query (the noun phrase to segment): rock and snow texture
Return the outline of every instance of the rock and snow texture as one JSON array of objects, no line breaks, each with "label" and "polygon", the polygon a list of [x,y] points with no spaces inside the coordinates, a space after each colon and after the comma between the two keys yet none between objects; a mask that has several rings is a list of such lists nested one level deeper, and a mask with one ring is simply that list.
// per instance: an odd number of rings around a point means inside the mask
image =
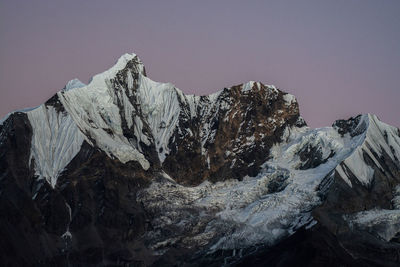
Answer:
[{"label": "rock and snow texture", "polygon": [[[171,145],[176,141],[175,131],[184,137],[194,135],[193,130],[179,126],[180,122],[196,119],[200,121],[198,134],[201,141],[201,154],[206,158],[208,169],[212,164],[207,147],[215,142],[217,130],[218,114],[228,112],[222,120],[227,122],[235,118],[240,110],[235,111],[229,118],[229,111],[238,103],[233,103],[231,98],[222,97],[223,90],[209,96],[199,97],[190,95],[186,96],[171,84],[154,82],[145,75],[143,63],[134,54],[124,54],[111,69],[93,77],[87,86],[77,79],[71,80],[57,96],[64,110],[60,112],[53,107],[44,105],[32,110],[26,110],[33,128],[32,156],[35,160],[35,167],[38,175],[47,179],[54,187],[58,176],[63,169],[78,152],[83,140],[103,150],[111,157],[116,158],[122,162],[138,161],[145,170],[150,169],[150,163],[143,153],[143,146],[155,146],[161,165],[170,153]],[[286,162],[286,169],[304,169],[314,165],[300,161],[296,162],[301,153],[305,157],[321,157],[319,164],[328,160],[334,155],[333,159],[339,158],[344,162],[336,166],[336,170],[347,183],[352,186],[348,177],[351,172],[363,185],[368,185],[373,177],[375,171],[367,164],[359,164],[367,154],[381,170],[378,158],[385,152],[393,161],[400,158],[400,143],[397,129],[380,122],[374,115],[363,115],[352,133],[360,133],[352,138],[348,132],[343,138],[329,136],[334,130],[319,129],[304,135],[284,153],[278,152],[278,148],[271,150],[272,155]],[[240,90],[244,96],[253,90],[258,90],[265,85],[251,81],[241,85]],[[284,122],[279,116],[284,112],[278,109],[276,114],[271,114],[267,121],[273,130]],[[298,105],[295,96],[288,94],[283,94],[282,98],[287,106]],[[246,136],[242,147],[253,146],[255,140],[254,136]],[[267,86],[273,99],[277,97],[278,91],[275,86]],[[225,151],[226,156],[235,155],[239,150]],[[236,158],[231,161],[231,168],[237,164]],[[339,156],[339,147],[343,147],[341,151]],[[127,136],[126,131],[133,133]],[[281,157],[273,154],[281,153]],[[243,143],[237,138],[236,142]]]},{"label": "rock and snow texture", "polygon": [[[80,129],[87,137],[88,142],[99,147],[110,156],[118,158],[121,162],[138,161],[144,169],[148,169],[150,164],[143,154],[142,144],[149,146],[154,144],[161,164],[170,152],[169,144],[178,124],[182,111],[190,116],[197,116],[196,107],[200,98],[192,96],[186,96],[178,89],[169,83],[161,83],[155,82],[145,76],[143,63],[133,54],[125,54],[118,60],[117,64],[107,71],[93,77],[87,86],[75,80],[69,82],[65,90],[59,92],[58,97],[65,108],[72,117]],[[127,132],[133,132],[134,138],[127,136],[124,127],[125,122]]]},{"label": "rock and snow texture", "polygon": [[373,210],[363,211],[343,217],[348,221],[351,228],[365,230],[378,237],[388,242],[395,237],[400,234],[400,210],[397,209],[393,210],[383,210],[375,209]]},{"label": "rock and snow texture", "polygon": [[[58,176],[79,151],[84,140],[106,152],[109,156],[118,158],[121,162],[138,161],[144,169],[149,169],[149,163],[133,144],[122,133],[120,110],[116,101],[124,101],[120,104],[123,108],[130,127],[134,124],[133,106],[123,90],[112,88],[111,81],[119,71],[125,68],[128,62],[137,56],[133,54],[124,54],[113,67],[106,71],[93,77],[90,83],[86,85],[76,79],[69,81],[62,91],[56,94],[62,105],[62,111],[50,105],[42,105],[36,108],[17,111],[27,114],[33,129],[31,156],[34,160],[34,167],[38,176],[46,179],[54,188]],[[135,126],[140,128],[140,121],[135,120]],[[147,138],[140,133],[136,134],[143,140]],[[139,69],[144,67],[140,64],[135,64]],[[8,119],[8,114],[2,121]],[[138,70],[143,73],[143,68]]]},{"label": "rock and snow texture", "polygon": [[379,162],[384,155],[387,155],[391,160],[399,162],[400,155],[400,141],[399,130],[378,120],[378,119],[375,115],[368,114],[361,116],[360,121],[357,126],[353,131],[353,133],[360,133],[358,142],[358,147],[353,151],[351,155],[344,160],[342,164],[338,165],[336,169],[340,176],[347,182],[349,186],[353,186],[348,176],[352,175],[356,177],[360,183],[366,186],[370,184],[374,176],[374,170],[366,160],[367,156],[372,161],[374,165],[384,172],[384,169]]},{"label": "rock and snow texture", "polygon": [[[285,237],[291,235],[299,228],[313,222],[311,211],[322,202],[319,194],[328,188],[333,176],[335,169],[341,163],[354,155],[366,139],[367,127],[358,135],[352,137],[348,134],[342,137],[334,127],[316,129],[288,127],[282,137],[282,142],[272,147],[271,154],[271,159],[266,162],[261,172],[255,177],[244,177],[243,181],[229,180],[212,184],[207,181],[196,187],[185,187],[168,180],[155,182],[139,196],[139,200],[145,202],[146,209],[153,212],[156,218],[153,222],[154,231],[148,234],[154,243],[152,248],[163,250],[166,244],[173,244],[182,240],[187,244],[207,244],[217,237],[218,241],[210,247],[211,251],[219,249],[236,249],[243,248],[256,244],[273,244]],[[306,169],[302,168],[303,162],[302,153],[313,150],[318,151],[314,156],[315,166]],[[169,236],[163,238],[157,234],[162,229],[177,226],[182,229]],[[191,217],[186,209],[188,205],[197,210],[198,216]],[[359,169],[367,164],[363,161],[358,161]],[[371,116],[364,114],[361,124]],[[220,232],[229,232],[229,235],[220,236]],[[198,231],[204,227],[206,231]],[[190,228],[194,223],[196,227]],[[375,117],[370,118],[375,121]]]},{"label": "rock and snow texture", "polygon": [[[253,81],[221,90],[208,96],[185,95],[171,84],[154,82],[146,76],[143,64],[135,54],[124,54],[112,68],[93,77],[87,85],[76,79],[72,80],[48,102],[32,110],[24,110],[32,129],[30,157],[36,176],[45,179],[57,192],[57,181],[74,157],[80,152],[85,141],[105,158],[113,163],[104,168],[115,168],[114,163],[119,166],[119,170],[107,169],[106,174],[113,173],[116,177],[102,177],[97,173],[92,177],[101,193],[93,198],[102,205],[115,195],[117,200],[129,198],[129,203],[139,203],[144,214],[150,214],[146,221],[151,227],[142,235],[154,255],[164,255],[172,245],[186,249],[203,248],[208,252],[241,249],[258,245],[273,245],[304,227],[312,227],[318,222],[311,212],[324,202],[324,197],[338,178],[347,190],[369,189],[379,175],[395,176],[400,166],[400,132],[397,128],[384,124],[373,115],[367,114],[345,121],[339,121],[332,127],[309,129],[300,116],[296,99],[272,86]],[[348,213],[342,216],[350,228],[365,230],[387,242],[396,237],[399,231],[400,186],[390,182],[390,186],[396,188],[393,193],[392,206]],[[147,178],[147,185],[128,192],[111,183],[114,191],[104,194],[103,179],[121,179],[121,172],[136,183],[137,173]],[[74,232],[75,217],[80,211],[80,206],[70,199],[71,206],[67,203],[68,223],[63,229],[63,237],[79,240],[79,234]],[[140,164],[128,164],[133,161]],[[105,203],[100,212],[104,212]]]},{"label": "rock and snow texture", "polygon": [[387,242],[391,241],[394,238],[400,237],[400,185],[397,185],[394,190],[392,199],[393,209],[383,209],[375,208],[370,210],[362,211],[346,215],[343,215],[344,218],[348,223],[351,229],[362,230],[366,231],[377,237],[386,241]]},{"label": "rock and snow texture", "polygon": [[[97,146],[108,154],[109,156],[118,158],[121,162],[125,163],[129,161],[138,161],[145,170],[151,166],[144,156],[123,134],[121,112],[120,107],[122,107],[129,124],[133,124],[132,118],[134,108],[125,91],[120,88],[112,88],[111,80],[116,76],[117,72],[125,68],[128,62],[134,59],[137,55],[124,54],[113,67],[106,71],[93,77],[91,81],[88,85],[71,90],[58,92],[58,96],[64,107],[74,120],[80,130],[85,134],[85,138],[88,143]],[[123,102],[119,105],[118,100]]]},{"label": "rock and snow texture", "polygon": [[[263,129],[267,129],[269,136],[285,126],[286,116],[297,119],[298,113],[297,102],[293,96],[281,92],[274,86],[267,86],[257,82],[250,82],[222,90],[208,96],[185,95],[171,84],[154,82],[146,76],[143,64],[135,54],[126,54],[121,56],[115,65],[108,70],[93,77],[87,85],[76,79],[71,80],[55,97],[57,108],[51,109],[51,106],[42,107],[32,113],[28,112],[29,117],[33,124],[35,141],[32,154],[36,162],[35,167],[39,175],[46,178],[54,187],[58,175],[78,151],[83,139],[88,143],[104,151],[109,157],[118,159],[122,163],[133,161],[139,162],[144,170],[148,170],[151,164],[158,165],[150,155],[154,149],[161,166],[173,149],[174,157],[180,158],[182,151],[189,149],[200,152],[197,159],[207,163],[208,170],[221,171],[217,168],[226,168],[220,152],[213,147],[218,138],[223,140],[224,131],[232,131],[242,119],[234,140],[230,140],[229,158],[239,154],[241,158],[229,163],[233,172],[242,166],[252,165],[255,171],[262,164],[261,160],[245,163],[244,158],[244,151],[259,147],[258,157],[266,158],[268,149],[271,144]],[[68,130],[74,144],[68,153],[55,163],[52,162],[58,150],[46,154],[42,151],[48,151],[44,140],[39,141],[40,138],[48,138],[50,133],[43,134],[44,128],[40,123],[53,127]],[[272,112],[267,123],[262,122],[265,113]],[[170,173],[173,166],[175,158],[167,163]],[[263,123],[257,123],[256,133],[250,128],[258,121]],[[272,105],[282,97],[283,104]],[[214,158],[219,157],[221,161],[217,167]],[[268,104],[276,108],[268,111]],[[253,102],[257,102],[258,106],[253,108]],[[255,139],[259,140],[256,147]],[[192,141],[186,142],[189,137]]]}]

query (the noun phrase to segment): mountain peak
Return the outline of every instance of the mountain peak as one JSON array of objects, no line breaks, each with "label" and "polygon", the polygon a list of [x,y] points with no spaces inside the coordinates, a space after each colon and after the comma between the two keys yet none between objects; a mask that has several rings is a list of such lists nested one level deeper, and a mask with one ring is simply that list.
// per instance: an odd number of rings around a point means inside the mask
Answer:
[{"label": "mountain peak", "polygon": [[146,75],[144,66],[142,62],[137,56],[136,54],[132,53],[126,53],[122,55],[112,67],[105,71],[92,77],[89,82],[89,86],[90,85],[97,87],[102,87],[106,86],[105,81],[107,81],[115,77],[118,72],[128,67],[130,69],[135,69],[140,73],[144,75]]},{"label": "mountain peak", "polygon": [[[135,54],[123,54],[111,69],[94,76],[88,86],[76,79],[69,81],[65,88],[37,108],[15,113],[0,123],[0,209],[4,214],[0,219],[1,249],[11,252],[0,256],[0,265],[30,265],[34,263],[64,265],[140,264],[169,265],[181,265],[232,265],[247,258],[261,258],[253,253],[282,252],[283,257],[266,257],[268,265],[273,258],[286,259],[293,256],[304,259],[313,255],[325,255],[316,262],[335,262],[339,256],[346,260],[357,254],[357,265],[366,265],[388,259],[397,260],[389,266],[398,266],[400,223],[400,131],[378,120],[375,115],[366,114],[335,122],[333,127],[310,129],[301,117],[295,97],[282,91],[274,86],[252,81],[226,88],[207,96],[186,95],[172,84],[155,82],[146,76],[143,64]],[[294,245],[287,243],[275,249],[268,249],[293,235],[296,241]],[[292,252],[304,245],[317,252]],[[326,250],[321,244],[329,244],[333,251]],[[371,250],[379,261],[370,258]]]},{"label": "mountain peak", "polygon": [[244,92],[252,90],[258,90],[262,88],[266,88],[275,91],[277,91],[277,88],[273,85],[268,85],[264,84],[261,82],[251,81],[247,81],[249,82],[246,82],[241,85],[242,87],[242,92]]},{"label": "mountain peak", "polygon": [[66,86],[62,89],[65,91],[72,90],[70,89],[80,88],[86,86],[86,84],[85,84],[78,79],[76,78],[71,80],[65,85]]}]

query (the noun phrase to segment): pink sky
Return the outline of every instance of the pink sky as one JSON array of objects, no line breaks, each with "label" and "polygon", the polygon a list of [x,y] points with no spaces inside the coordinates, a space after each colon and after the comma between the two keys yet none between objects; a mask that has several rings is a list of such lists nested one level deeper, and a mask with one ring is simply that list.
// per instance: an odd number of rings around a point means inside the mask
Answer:
[{"label": "pink sky", "polygon": [[70,79],[77,78],[86,83],[91,76],[108,68],[125,52],[133,52],[139,55],[146,67],[148,75],[153,80],[173,83],[187,94],[208,94],[229,86],[251,80],[272,84],[296,96],[300,104],[300,112],[312,127],[329,126],[335,119],[344,118],[361,113],[375,113],[384,121],[400,127],[400,110],[398,102],[400,98],[400,1],[337,0],[331,1],[141,1],[116,0],[112,1],[44,1],[0,0],[0,117],[15,109],[39,105],[63,87]]}]

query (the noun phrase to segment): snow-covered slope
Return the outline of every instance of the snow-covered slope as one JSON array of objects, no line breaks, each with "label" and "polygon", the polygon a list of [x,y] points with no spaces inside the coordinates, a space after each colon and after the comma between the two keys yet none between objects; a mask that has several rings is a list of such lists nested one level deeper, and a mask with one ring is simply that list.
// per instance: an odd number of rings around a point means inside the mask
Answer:
[{"label": "snow-covered slope", "polygon": [[160,160],[162,163],[169,152],[168,143],[176,127],[179,120],[179,116],[181,109],[180,101],[185,101],[182,92],[177,89],[170,83],[158,83],[151,80],[143,75],[139,75],[139,86],[137,91],[139,104],[141,102],[141,110],[144,117],[147,121],[151,131]]},{"label": "snow-covered slope", "polygon": [[54,188],[56,184],[58,176],[78,152],[80,151],[84,138],[83,134],[78,129],[72,118],[68,114],[61,112],[57,112],[53,106],[47,106],[44,104],[33,110],[26,113],[27,114],[32,127],[33,134],[31,148],[31,156],[34,160],[34,166],[37,175],[41,178],[45,178],[51,185]]},{"label": "snow-covered slope", "polygon": [[348,176],[354,175],[360,183],[367,186],[372,182],[374,175],[374,170],[366,160],[367,156],[382,172],[385,172],[385,168],[383,168],[379,162],[379,159],[385,155],[389,156],[391,160],[397,162],[400,157],[400,138],[398,129],[382,122],[374,115],[368,114],[362,116],[358,125],[352,132],[360,132],[362,137],[359,141],[357,148],[353,151],[351,155],[344,160],[341,164],[337,166],[336,170],[343,179],[347,182],[349,186],[353,186]]}]

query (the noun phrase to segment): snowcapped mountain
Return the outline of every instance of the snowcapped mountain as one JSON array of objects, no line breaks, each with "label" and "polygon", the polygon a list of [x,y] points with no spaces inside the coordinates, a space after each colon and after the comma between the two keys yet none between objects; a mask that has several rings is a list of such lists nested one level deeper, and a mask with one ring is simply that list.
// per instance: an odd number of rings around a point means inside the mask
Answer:
[{"label": "snowcapped mountain", "polygon": [[147,77],[143,63],[135,54],[125,54],[108,70],[93,77],[87,86],[75,78],[45,103],[35,108],[13,112],[0,121],[0,247],[3,252],[0,261],[4,266],[21,265],[136,265],[140,266],[187,265],[269,265],[273,266],[314,265],[395,266],[400,264],[400,131],[369,114],[335,122],[332,127],[310,129],[301,117],[295,97],[271,86],[256,82],[249,82],[221,90],[208,96],[186,95],[172,84],[155,82]]}]

